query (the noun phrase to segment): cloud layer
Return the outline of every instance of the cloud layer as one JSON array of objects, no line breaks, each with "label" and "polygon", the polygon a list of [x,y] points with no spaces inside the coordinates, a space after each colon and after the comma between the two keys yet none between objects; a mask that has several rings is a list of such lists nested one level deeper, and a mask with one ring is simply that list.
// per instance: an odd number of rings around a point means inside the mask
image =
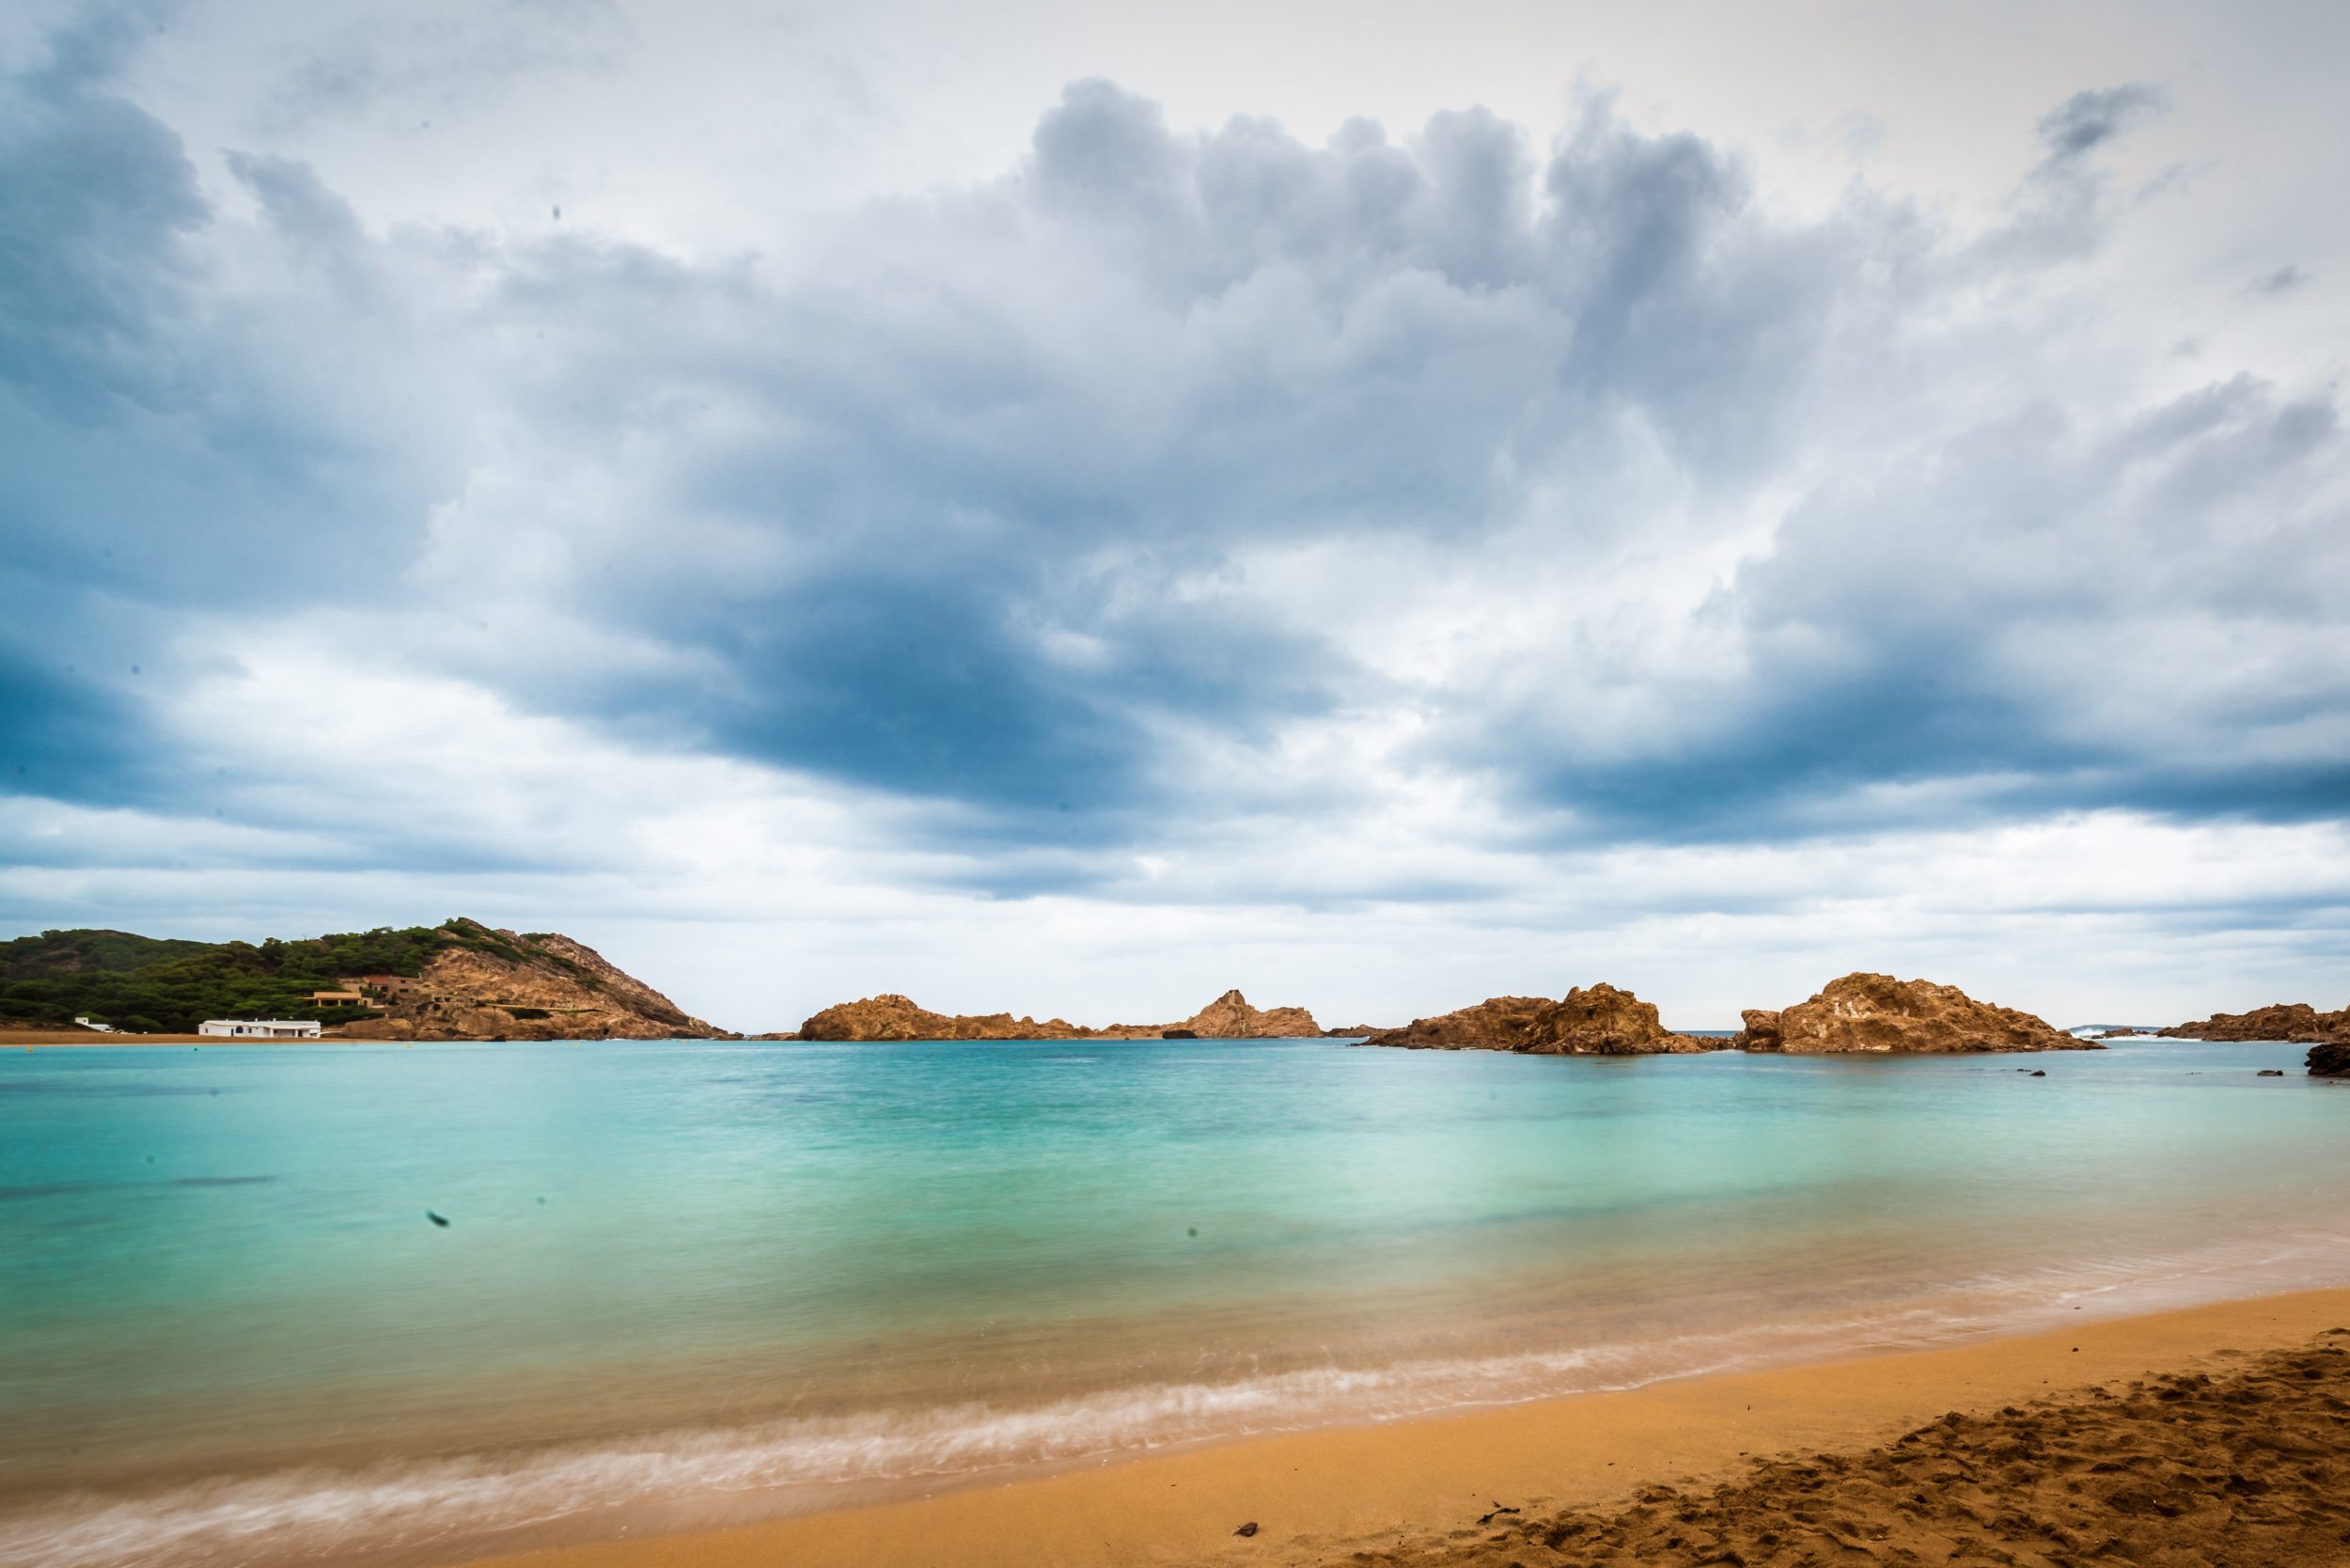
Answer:
[{"label": "cloud layer", "polygon": [[[258,147],[194,149],[123,86],[133,34],[103,23],[60,33],[10,82],[0,126],[0,589],[20,611],[0,633],[18,908],[33,922],[74,902],[57,876],[100,870],[176,823],[216,866],[685,882],[771,860],[887,897],[1071,898],[1084,907],[1449,908],[1459,931],[1601,857],[1798,855],[1826,866],[1851,843],[1941,845],[1951,832],[2307,833],[2336,845],[2350,791],[2350,473],[2333,384],[2178,358],[2109,305],[2115,274],[2192,186],[2114,160],[2174,99],[2151,84],[2092,85],[2044,111],[1997,222],[1966,225],[1881,183],[1804,209],[1771,199],[1765,165],[1687,133],[1637,130],[1608,95],[1588,92],[1554,138],[1472,108],[1402,132],[1359,119],[1313,145],[1261,118],[1189,131],[1118,84],[1078,80],[1041,115],[1026,156],[995,178],[860,205],[756,253],[690,254],[555,218],[526,232],[368,220],[301,159]],[[1768,911],[1800,896],[1717,882],[1624,911],[1630,919]],[[2293,263],[2235,288],[2238,309],[2281,310],[2325,287]],[[674,791],[764,801],[713,819]],[[2342,908],[2341,865],[2295,908]],[[520,746],[555,760],[534,779],[492,760]]]}]

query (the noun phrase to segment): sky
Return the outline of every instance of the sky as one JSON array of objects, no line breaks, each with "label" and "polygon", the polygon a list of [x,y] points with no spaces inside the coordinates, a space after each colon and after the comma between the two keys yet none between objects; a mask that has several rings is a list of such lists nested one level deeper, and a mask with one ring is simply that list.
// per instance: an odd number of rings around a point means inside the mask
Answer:
[{"label": "sky", "polygon": [[30,0],[0,22],[0,936],[83,925],[224,940],[474,917],[578,936],[714,1023],[757,1031],[881,990],[944,1011],[1180,1019],[1229,986],[1346,1026],[1608,980],[1695,1028],[1799,1000],[1854,968],[1935,978],[2057,1022],[2165,1022],[2280,1000],[2350,1003],[2350,230],[2348,11],[2333,4],[1582,6],[1563,3],[800,6],[590,0],[89,6]]}]

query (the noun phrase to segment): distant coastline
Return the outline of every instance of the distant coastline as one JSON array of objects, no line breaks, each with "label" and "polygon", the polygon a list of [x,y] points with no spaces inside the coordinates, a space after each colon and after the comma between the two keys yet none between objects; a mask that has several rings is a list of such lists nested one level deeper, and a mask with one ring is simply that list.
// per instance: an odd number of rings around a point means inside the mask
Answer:
[{"label": "distant coastline", "polygon": [[[459,917],[431,928],[395,928],[256,944],[159,939],[110,930],[52,931],[0,943],[0,1043],[206,1043],[198,1021],[262,1016],[315,1021],[327,1040],[439,1041],[744,1039],[864,1042],[1351,1038],[1370,1046],[1613,1056],[1733,1050],[1787,1054],[2005,1052],[2100,1049],[2102,1041],[2154,1033],[2172,1039],[2290,1042],[2350,1047],[2350,1011],[2287,1003],[2168,1027],[2113,1026],[2060,1031],[2037,1015],[1973,997],[1955,986],[1862,972],[1843,976],[1792,1007],[1744,1010],[1738,1030],[1664,1028],[1655,1005],[1605,982],[1571,989],[1562,999],[1503,996],[1401,1026],[1323,1027],[1303,1006],[1257,1007],[1232,988],[1184,1019],[1164,1024],[1077,1025],[1057,1016],[937,1013],[894,992],[820,1009],[793,1029],[744,1035],[703,1021],[584,944],[556,932],[525,933]],[[2330,1074],[2340,1052],[2312,1055],[2311,1071]]]}]

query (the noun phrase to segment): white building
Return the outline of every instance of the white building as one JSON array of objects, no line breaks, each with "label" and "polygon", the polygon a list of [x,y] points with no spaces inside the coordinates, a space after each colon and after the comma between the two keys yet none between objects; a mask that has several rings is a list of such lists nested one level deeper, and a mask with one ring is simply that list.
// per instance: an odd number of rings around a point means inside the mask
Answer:
[{"label": "white building", "polygon": [[200,1035],[240,1039],[316,1039],[321,1037],[321,1026],[314,1021],[276,1020],[208,1020],[201,1023],[198,1031]]},{"label": "white building", "polygon": [[86,1015],[76,1015],[73,1020],[76,1025],[98,1032],[117,1032],[110,1024],[96,1021]]}]

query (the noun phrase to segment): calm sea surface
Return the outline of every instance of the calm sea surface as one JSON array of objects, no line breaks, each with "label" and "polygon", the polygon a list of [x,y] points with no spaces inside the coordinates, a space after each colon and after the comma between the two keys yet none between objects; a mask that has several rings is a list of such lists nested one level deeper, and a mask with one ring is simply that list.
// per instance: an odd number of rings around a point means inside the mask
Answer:
[{"label": "calm sea surface", "polygon": [[982,1473],[1247,1432],[1372,1419],[2311,1284],[2350,1283],[2350,1087],[2304,1079],[2298,1046],[2163,1043],[2029,1057],[1853,1060],[1713,1055],[1609,1060],[1371,1050],[1311,1043],[354,1045],[46,1050],[0,1054],[0,1561],[59,1565],[446,1560],[503,1529],[581,1531],[825,1506]]}]

